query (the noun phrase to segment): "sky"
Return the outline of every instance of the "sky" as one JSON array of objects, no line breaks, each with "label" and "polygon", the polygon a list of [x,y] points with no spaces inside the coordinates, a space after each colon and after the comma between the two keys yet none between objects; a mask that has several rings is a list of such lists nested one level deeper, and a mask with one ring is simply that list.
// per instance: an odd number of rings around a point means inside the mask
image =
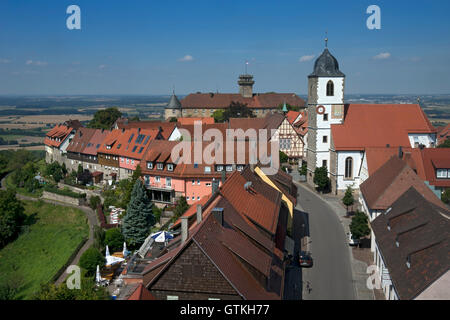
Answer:
[{"label": "sky", "polygon": [[[293,92],[307,95],[307,76],[312,72],[314,60],[323,52],[327,30],[329,51],[338,59],[341,71],[346,74],[346,94],[450,94],[450,0],[416,1],[397,0],[380,1],[350,0],[346,1],[324,0],[307,1],[225,0],[158,1],[48,0],[1,0],[0,5],[0,94],[24,95],[143,94],[170,94],[174,87],[176,93],[182,95],[194,92],[238,92],[237,80],[248,60],[248,70],[255,78],[254,92]],[[69,30],[65,24],[69,16],[66,12],[69,5],[78,5],[81,10],[81,30]],[[378,5],[381,10],[381,30],[368,30],[366,23],[370,15],[365,12],[370,5]]]}]

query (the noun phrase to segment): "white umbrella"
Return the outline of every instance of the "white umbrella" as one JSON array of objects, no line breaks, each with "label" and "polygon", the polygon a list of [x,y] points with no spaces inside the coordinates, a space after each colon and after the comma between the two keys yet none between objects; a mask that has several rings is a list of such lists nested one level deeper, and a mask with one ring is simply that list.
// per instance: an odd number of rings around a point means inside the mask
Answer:
[{"label": "white umbrella", "polygon": [[102,278],[101,278],[99,265],[97,265],[96,276],[96,282],[99,283],[101,282]]},{"label": "white umbrella", "polygon": [[173,235],[170,233],[165,231],[161,231],[159,232],[153,233],[151,236],[151,238],[153,238],[155,242],[162,243],[163,243],[171,239],[173,239]]},{"label": "white umbrella", "polygon": [[109,248],[107,244],[106,249],[106,254],[105,252],[106,256],[106,257],[110,256]]},{"label": "white umbrella", "polygon": [[106,263],[105,265],[107,266],[111,266],[121,262],[125,260],[125,259],[119,257],[111,256],[107,256],[106,259]]},{"label": "white umbrella", "polygon": [[124,242],[123,247],[123,255],[125,258],[127,250],[126,246],[126,242]]}]

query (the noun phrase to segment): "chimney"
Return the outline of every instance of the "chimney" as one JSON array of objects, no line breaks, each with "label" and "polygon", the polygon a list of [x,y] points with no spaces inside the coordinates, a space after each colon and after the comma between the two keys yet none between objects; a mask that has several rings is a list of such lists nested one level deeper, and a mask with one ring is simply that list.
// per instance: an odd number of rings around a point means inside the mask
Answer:
[{"label": "chimney", "polygon": [[181,217],[181,242],[182,244],[187,241],[188,235],[188,217]]},{"label": "chimney", "polygon": [[399,154],[398,155],[400,159],[403,159],[403,154],[404,156],[403,150],[401,145],[399,148]]},{"label": "chimney", "polygon": [[223,226],[224,224],[224,209],[222,208],[215,207],[212,211],[212,213],[214,217],[219,224]]},{"label": "chimney", "polygon": [[199,203],[197,206],[197,224],[200,224],[202,221],[202,207]]}]

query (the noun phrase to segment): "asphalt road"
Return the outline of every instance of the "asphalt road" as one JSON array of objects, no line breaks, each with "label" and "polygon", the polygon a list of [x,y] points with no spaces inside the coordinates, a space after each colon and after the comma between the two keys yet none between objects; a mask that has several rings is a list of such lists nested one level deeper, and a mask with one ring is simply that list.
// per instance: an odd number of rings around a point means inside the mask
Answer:
[{"label": "asphalt road", "polygon": [[[301,277],[303,282],[303,300],[351,300],[355,299],[355,293],[352,278],[350,255],[344,229],[337,215],[328,204],[306,187],[298,184],[299,195],[298,200],[301,206],[306,212],[306,228],[305,232],[310,234],[311,240],[310,248],[314,261],[314,265],[311,269],[303,268]],[[294,218],[294,226],[297,230],[301,230],[302,220]],[[310,291],[306,290],[306,286],[309,281]]]}]

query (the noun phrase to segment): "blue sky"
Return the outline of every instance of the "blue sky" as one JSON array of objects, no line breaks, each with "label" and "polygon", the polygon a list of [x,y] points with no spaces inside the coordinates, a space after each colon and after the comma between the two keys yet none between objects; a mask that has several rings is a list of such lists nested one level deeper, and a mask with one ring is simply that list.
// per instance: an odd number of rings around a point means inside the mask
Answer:
[{"label": "blue sky", "polygon": [[[275,91],[307,94],[307,75],[312,72],[314,60],[324,49],[325,30],[328,30],[329,48],[339,61],[342,70],[347,76],[346,93],[400,93],[423,94],[450,93],[450,0],[418,1],[376,1],[354,0],[343,1],[325,0],[307,1],[221,0],[162,1],[44,0],[35,1],[17,0],[1,0],[0,8],[0,94],[169,94],[174,86],[178,94],[202,91],[237,92],[237,77],[243,72],[245,61],[249,61],[248,71],[255,76],[255,92]],[[66,9],[71,3],[81,7],[81,30],[68,30],[66,26]],[[366,8],[374,3],[381,8],[381,30],[368,30]]]}]

